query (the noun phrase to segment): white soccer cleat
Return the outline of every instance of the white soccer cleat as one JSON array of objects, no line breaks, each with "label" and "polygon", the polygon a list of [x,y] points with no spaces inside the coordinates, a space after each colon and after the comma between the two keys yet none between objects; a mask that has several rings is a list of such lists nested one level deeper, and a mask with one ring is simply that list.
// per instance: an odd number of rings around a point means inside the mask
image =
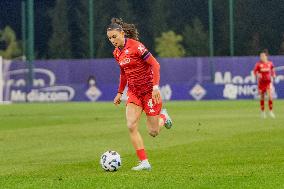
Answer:
[{"label": "white soccer cleat", "polygon": [[170,114],[168,114],[166,109],[162,109],[161,112],[161,114],[165,115],[166,119],[165,124],[164,126],[168,129],[170,129],[171,128],[173,124],[171,119],[169,115]]},{"label": "white soccer cleat", "polygon": [[261,111],[261,118],[265,119],[266,117],[266,113],[263,111]]},{"label": "white soccer cleat", "polygon": [[275,118],[275,115],[272,110],[271,112],[270,110],[269,114],[271,118]]},{"label": "white soccer cleat", "polygon": [[132,170],[137,171],[146,170],[150,171],[148,170],[151,170],[151,166],[148,160],[142,160],[144,161],[140,161],[140,162],[137,166],[132,168]]}]

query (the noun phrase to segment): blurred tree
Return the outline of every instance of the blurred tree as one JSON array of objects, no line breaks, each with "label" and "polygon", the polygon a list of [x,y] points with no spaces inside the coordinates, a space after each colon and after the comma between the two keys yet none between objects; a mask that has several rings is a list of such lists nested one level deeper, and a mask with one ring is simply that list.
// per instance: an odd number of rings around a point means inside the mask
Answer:
[{"label": "blurred tree", "polygon": [[36,59],[47,59],[48,57],[48,42],[51,37],[52,33],[53,32],[49,32],[52,31],[51,20],[50,16],[48,13],[53,6],[55,5],[55,0],[51,0],[53,1],[34,1],[35,10],[34,14],[35,14],[34,20],[35,26],[35,37],[34,35],[35,43],[35,55]]},{"label": "blurred tree", "polygon": [[[119,0],[115,1],[111,0],[94,0],[94,6],[95,34],[94,38],[95,48],[95,54],[96,58],[111,57],[113,48],[106,38],[105,29],[112,17],[122,17],[124,21],[136,24],[140,34],[140,38],[150,51],[154,51],[155,43],[155,39],[170,28],[179,33],[185,33],[195,18],[198,18],[204,27],[204,31],[208,31],[208,0],[178,0],[174,1],[166,0],[147,0],[143,1],[139,0]],[[282,22],[284,15],[284,1],[278,0],[273,1],[259,0],[235,0],[235,45],[236,55],[246,55],[253,54],[258,45],[260,49],[268,47],[272,54],[279,53],[279,47],[282,41],[282,33],[284,29]],[[40,57],[46,57],[51,58],[51,53],[50,44],[53,39],[62,39],[69,41],[65,47],[68,56],[65,55],[61,57],[86,58],[88,54],[88,17],[87,0],[79,1],[65,0],[67,5],[61,10],[57,10],[63,14],[67,11],[67,15],[62,22],[59,13],[53,15],[49,14],[52,22],[44,21],[46,8],[59,6],[58,2],[64,0],[52,0],[48,1],[37,1],[35,4],[38,14],[35,19],[36,37],[36,47]],[[218,0],[214,0],[214,33],[215,49],[216,55],[224,56],[229,54],[229,22],[228,1]],[[0,14],[1,21],[10,20],[8,25],[12,25],[15,29],[14,17],[8,16],[4,12]],[[54,22],[64,24],[57,24],[60,29],[56,29],[58,37],[54,37],[53,32],[48,32],[54,30]],[[187,46],[187,41],[191,41],[184,36],[185,43],[184,44],[187,50],[186,55],[190,55],[187,49],[194,45]],[[64,29],[66,36],[58,36],[58,31],[63,31]],[[259,32],[258,41],[254,35]],[[63,40],[55,40],[58,45]],[[48,50],[46,45],[42,45],[48,41]],[[44,56],[47,51],[49,56]],[[16,32],[20,33],[19,28]],[[52,30],[49,25],[52,24]]]},{"label": "blurred tree", "polygon": [[247,55],[257,55],[259,52],[261,47],[260,46],[260,36],[258,32],[257,32],[253,34],[251,41],[250,40],[248,44]]},{"label": "blurred tree", "polygon": [[179,0],[171,1],[173,0],[167,2],[168,6],[167,4],[168,9],[164,11],[166,12],[165,13],[169,15],[167,19],[168,26],[169,28],[173,28],[177,33],[182,33],[184,30],[185,25],[187,25],[191,22],[192,22],[193,18],[199,18],[203,22],[207,22],[208,18],[208,8],[207,3],[208,5],[208,0]]},{"label": "blurred tree", "polygon": [[159,57],[182,57],[185,55],[185,51],[183,46],[181,44],[182,40],[183,42],[183,38],[181,35],[177,35],[176,33],[172,31],[167,31],[169,32],[163,32],[161,36],[155,39],[156,47],[155,45],[155,50],[157,53]]},{"label": "blurred tree", "polygon": [[0,32],[0,37],[1,45],[0,56],[4,57],[6,59],[11,59],[19,57],[22,55],[22,51],[21,46],[17,40],[16,35],[14,31],[11,27],[7,26],[1,31]]},{"label": "blurred tree", "polygon": [[120,16],[116,14],[116,7],[112,0],[106,0],[102,1],[98,0],[95,0],[94,5],[94,29],[95,35],[94,33],[95,43],[95,57],[98,58],[108,57],[112,57],[112,54],[113,48],[109,42],[106,36],[106,28],[110,23],[111,17],[116,17]]},{"label": "blurred tree", "polygon": [[282,34],[282,41],[280,45],[279,53],[280,55],[284,55],[284,34]]},{"label": "blurred tree", "polygon": [[125,21],[128,22],[132,22],[136,19],[135,18],[133,11],[132,4],[127,0],[116,0],[115,3],[115,7],[117,10],[116,17],[121,18]]},{"label": "blurred tree", "polygon": [[68,8],[67,1],[65,0],[57,0],[56,3],[55,7],[51,10],[50,9],[49,16],[51,17],[52,27],[52,34],[50,39],[48,43],[49,48],[48,51],[49,58],[54,59],[67,59],[72,57],[71,48],[70,34],[68,26],[69,26],[68,15]]},{"label": "blurred tree", "polygon": [[140,35],[141,40],[153,54],[155,54],[155,50],[154,49],[155,45],[155,41],[154,39],[160,36],[162,32],[164,32],[168,30],[168,26],[169,22],[168,18],[171,11],[169,5],[170,0],[146,0],[142,2],[136,2],[140,4],[138,8],[136,9],[140,9],[140,13],[137,17],[138,24],[138,28],[141,35]]},{"label": "blurred tree", "polygon": [[87,0],[81,1],[67,0],[67,3],[69,7],[68,11],[69,29],[70,33],[71,45],[72,58],[88,58],[89,56],[89,46],[88,41],[89,37],[88,30],[88,26],[89,22],[88,17],[88,2]]},{"label": "blurred tree", "polygon": [[186,50],[186,55],[189,56],[208,56],[209,53],[208,48],[208,32],[204,30],[204,28],[201,22],[198,18],[195,18],[193,21],[192,26],[187,25],[183,33],[185,50]]},{"label": "blurred tree", "polygon": [[167,31],[168,27],[168,18],[170,11],[168,11],[169,9],[168,4],[169,6],[169,4],[168,0],[158,0],[152,1],[153,0],[149,1],[149,13],[151,16],[147,19],[149,19],[148,24],[149,22],[148,27],[150,27],[152,32],[152,37],[155,38],[161,35],[162,32]]}]

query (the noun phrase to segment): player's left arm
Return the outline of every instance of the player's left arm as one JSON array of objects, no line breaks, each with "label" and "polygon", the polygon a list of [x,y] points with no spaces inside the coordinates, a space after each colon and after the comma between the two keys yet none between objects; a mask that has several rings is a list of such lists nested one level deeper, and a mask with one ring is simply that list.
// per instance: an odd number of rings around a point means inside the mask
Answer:
[{"label": "player's left arm", "polygon": [[160,76],[160,66],[158,62],[153,56],[142,43],[139,42],[137,45],[137,50],[138,56],[142,58],[146,63],[151,65],[152,66],[153,78],[153,87],[152,98],[154,101],[154,103],[160,103],[161,101],[161,96],[159,88]]},{"label": "player's left arm", "polygon": [[271,77],[274,79],[276,76],[274,64],[271,62]]},{"label": "player's left arm", "polygon": [[161,96],[159,88],[160,76],[160,66],[158,62],[153,55],[150,54],[148,58],[144,61],[152,66],[153,76],[153,88],[152,97],[155,103],[160,103],[161,101]]},{"label": "player's left arm", "polygon": [[260,79],[261,75],[259,72],[259,65],[257,62],[254,68],[253,72],[255,76],[257,81]]}]

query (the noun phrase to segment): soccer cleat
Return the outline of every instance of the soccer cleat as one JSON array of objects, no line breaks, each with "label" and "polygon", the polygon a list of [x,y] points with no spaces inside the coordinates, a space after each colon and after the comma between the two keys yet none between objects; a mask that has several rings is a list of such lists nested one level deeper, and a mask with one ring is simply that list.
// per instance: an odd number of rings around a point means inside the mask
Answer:
[{"label": "soccer cleat", "polygon": [[269,114],[271,118],[275,118],[275,115],[272,110],[271,112],[270,110]]},{"label": "soccer cleat", "polygon": [[132,170],[137,171],[146,170],[150,171],[151,170],[151,166],[148,160],[143,160],[142,162],[141,160],[137,166],[132,168]]},{"label": "soccer cleat", "polygon": [[165,115],[166,119],[165,124],[164,126],[168,129],[169,129],[173,126],[172,121],[169,115],[170,114],[168,114],[166,109],[162,109],[161,112],[161,114]]},{"label": "soccer cleat", "polygon": [[263,111],[261,111],[261,118],[265,119],[266,117],[266,113]]}]

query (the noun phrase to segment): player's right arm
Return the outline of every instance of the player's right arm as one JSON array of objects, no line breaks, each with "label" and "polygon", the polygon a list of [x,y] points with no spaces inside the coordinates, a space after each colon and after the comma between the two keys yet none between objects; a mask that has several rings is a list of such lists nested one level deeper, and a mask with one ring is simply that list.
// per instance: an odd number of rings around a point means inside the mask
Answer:
[{"label": "player's right arm", "polygon": [[271,77],[273,78],[277,77],[276,76],[274,65],[272,61],[271,64]]},{"label": "player's right arm", "polygon": [[259,72],[259,65],[257,62],[254,68],[253,72],[255,76],[257,81],[261,78],[261,74]]},{"label": "player's right arm", "polygon": [[120,80],[118,90],[116,97],[115,97],[113,102],[115,105],[119,105],[121,102],[121,98],[124,90],[127,83],[127,81],[125,73],[123,69],[121,67],[120,69]]}]

